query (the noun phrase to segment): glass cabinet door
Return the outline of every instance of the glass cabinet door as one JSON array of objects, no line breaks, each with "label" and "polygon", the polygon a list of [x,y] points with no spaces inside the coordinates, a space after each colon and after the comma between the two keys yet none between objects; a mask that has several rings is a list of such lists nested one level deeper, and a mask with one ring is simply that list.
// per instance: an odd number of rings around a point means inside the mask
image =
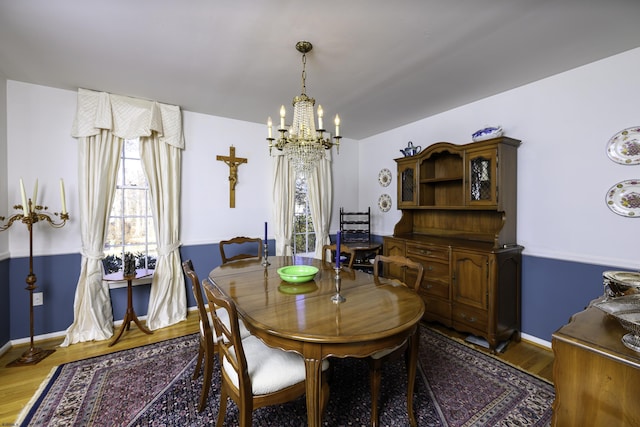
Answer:
[{"label": "glass cabinet door", "polygon": [[471,151],[467,152],[468,166],[468,173],[467,202],[471,205],[497,205],[497,154],[495,148],[490,150],[478,151],[475,152]]},{"label": "glass cabinet door", "polygon": [[411,162],[399,164],[398,167],[398,207],[416,206],[418,198],[416,162],[417,161],[413,160]]}]

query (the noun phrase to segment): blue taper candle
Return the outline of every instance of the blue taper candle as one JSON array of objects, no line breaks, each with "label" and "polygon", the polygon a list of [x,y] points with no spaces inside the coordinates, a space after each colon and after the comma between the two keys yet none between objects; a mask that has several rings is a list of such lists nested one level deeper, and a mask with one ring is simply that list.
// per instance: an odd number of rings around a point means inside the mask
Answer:
[{"label": "blue taper candle", "polygon": [[264,241],[266,244],[267,240],[267,222],[265,222],[265,228]]},{"label": "blue taper candle", "polygon": [[340,244],[341,232],[339,231],[337,232],[336,243],[336,258],[335,265],[336,263],[336,268],[340,268],[340,252],[341,252],[340,248],[341,242]]}]

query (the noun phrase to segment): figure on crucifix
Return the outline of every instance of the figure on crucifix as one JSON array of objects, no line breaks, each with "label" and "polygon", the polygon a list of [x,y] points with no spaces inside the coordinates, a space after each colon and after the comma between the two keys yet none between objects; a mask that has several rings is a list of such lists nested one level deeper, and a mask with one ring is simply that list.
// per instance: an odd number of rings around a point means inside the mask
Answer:
[{"label": "figure on crucifix", "polygon": [[235,156],[235,147],[230,145],[230,155],[226,156],[218,155],[217,158],[218,161],[224,161],[229,167],[229,174],[228,181],[229,179],[230,197],[230,207],[233,208],[235,207],[235,191],[236,185],[238,181],[238,166],[243,163],[247,163],[249,161],[245,158],[240,158]]}]

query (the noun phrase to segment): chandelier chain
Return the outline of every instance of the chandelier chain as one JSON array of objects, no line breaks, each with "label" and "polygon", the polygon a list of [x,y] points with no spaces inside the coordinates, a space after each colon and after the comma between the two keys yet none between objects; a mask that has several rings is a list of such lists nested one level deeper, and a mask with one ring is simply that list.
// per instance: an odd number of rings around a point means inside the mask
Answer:
[{"label": "chandelier chain", "polygon": [[306,94],[306,53],[303,53],[302,58],[303,69],[302,70],[302,93],[305,94]]}]

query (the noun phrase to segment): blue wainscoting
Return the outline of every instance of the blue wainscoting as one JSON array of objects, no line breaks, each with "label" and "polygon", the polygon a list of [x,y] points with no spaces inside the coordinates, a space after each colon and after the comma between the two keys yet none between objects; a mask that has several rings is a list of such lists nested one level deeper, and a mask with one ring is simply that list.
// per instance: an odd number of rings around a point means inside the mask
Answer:
[{"label": "blue wainscoting", "polygon": [[[80,271],[81,258],[79,254],[66,254],[62,255],[33,257],[33,271],[37,279],[35,292],[42,292],[44,305],[34,307],[34,335],[46,334],[66,330],[73,320],[73,306],[76,287]],[[10,326],[10,336],[12,340],[30,337],[29,324],[29,293],[26,289],[26,278],[29,271],[29,257],[21,257],[10,260]]]},{"label": "blue wainscoting", "polygon": [[[571,315],[584,309],[589,302],[602,294],[602,273],[607,270],[617,270],[622,268],[558,260],[524,255],[522,270],[522,333],[550,343],[552,333],[567,322]],[[38,291],[44,292],[44,306],[34,307],[34,332],[36,336],[64,332],[73,321],[73,306],[81,259],[79,254],[34,257],[34,271],[37,276]],[[0,262],[0,276],[4,283],[0,290],[0,347],[10,340],[29,338],[29,303],[25,280],[28,269],[28,258],[14,258]],[[184,246],[180,248],[182,260],[191,259],[201,280],[207,277],[210,271],[221,263],[218,244]],[[115,321],[123,318],[126,305],[126,287],[110,290]],[[134,302],[136,313],[140,316],[146,315],[150,285],[134,286]],[[185,281],[188,307],[192,307],[196,304],[191,291],[190,283]],[[272,249],[275,242],[270,240],[269,244]]]},{"label": "blue wainscoting", "polygon": [[522,329],[524,333],[550,342],[552,333],[568,322],[572,315],[585,309],[590,302],[603,294],[602,272],[609,270],[620,270],[621,268],[567,261],[531,256],[523,256],[522,277]]},{"label": "blue wainscoting", "polygon": [[1,347],[10,340],[10,321],[11,315],[10,306],[10,293],[9,282],[10,261],[8,258],[0,261],[0,347]]}]

